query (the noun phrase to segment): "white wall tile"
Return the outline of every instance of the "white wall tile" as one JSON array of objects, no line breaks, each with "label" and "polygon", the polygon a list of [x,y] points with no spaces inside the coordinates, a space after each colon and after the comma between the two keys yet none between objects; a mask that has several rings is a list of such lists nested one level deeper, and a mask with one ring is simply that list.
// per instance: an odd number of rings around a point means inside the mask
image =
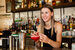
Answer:
[{"label": "white wall tile", "polygon": [[20,12],[20,18],[23,17],[21,18],[26,18],[27,16],[27,12]]},{"label": "white wall tile", "polygon": [[15,13],[15,20],[19,19],[19,13]]},{"label": "white wall tile", "polygon": [[75,7],[67,7],[69,8],[64,8],[65,14],[66,15],[70,15],[75,14]]},{"label": "white wall tile", "polygon": [[61,19],[60,12],[60,8],[56,9],[54,9],[54,17],[56,21],[60,21]]},{"label": "white wall tile", "polygon": [[37,16],[35,17],[40,18],[40,10],[38,11],[33,11],[33,17]]}]

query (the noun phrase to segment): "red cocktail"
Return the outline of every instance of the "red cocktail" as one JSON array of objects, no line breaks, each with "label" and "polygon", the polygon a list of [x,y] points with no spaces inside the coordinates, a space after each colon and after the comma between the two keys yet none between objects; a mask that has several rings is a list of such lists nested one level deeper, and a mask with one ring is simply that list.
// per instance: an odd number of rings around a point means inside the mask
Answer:
[{"label": "red cocktail", "polygon": [[31,39],[33,39],[35,41],[39,40],[40,37],[38,32],[34,35],[36,36],[32,36],[31,34]]},{"label": "red cocktail", "polygon": [[33,36],[35,37],[31,36],[31,40],[32,38],[35,42],[36,41],[41,37],[37,36]]}]

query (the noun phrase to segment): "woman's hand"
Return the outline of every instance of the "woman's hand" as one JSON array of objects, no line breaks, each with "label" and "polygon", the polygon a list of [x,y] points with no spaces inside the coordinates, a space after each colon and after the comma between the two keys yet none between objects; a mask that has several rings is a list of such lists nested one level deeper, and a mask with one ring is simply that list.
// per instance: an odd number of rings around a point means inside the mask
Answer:
[{"label": "woman's hand", "polygon": [[40,33],[40,42],[48,43],[49,38],[45,35]]},{"label": "woman's hand", "polygon": [[[39,33],[37,32],[33,32],[35,33],[31,33],[31,37],[39,37]],[[38,42],[40,40],[38,39],[34,42]]]},{"label": "woman's hand", "polygon": [[36,37],[34,36],[39,36],[39,33],[37,32],[33,32],[35,33],[31,33],[31,36]]}]

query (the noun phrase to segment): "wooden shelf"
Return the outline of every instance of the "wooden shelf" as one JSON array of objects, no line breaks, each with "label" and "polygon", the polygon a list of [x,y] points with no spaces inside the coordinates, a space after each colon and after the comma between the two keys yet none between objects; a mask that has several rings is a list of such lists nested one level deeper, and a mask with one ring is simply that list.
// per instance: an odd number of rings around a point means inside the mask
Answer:
[{"label": "wooden shelf", "polygon": [[20,8],[22,9],[18,9],[14,10],[17,12],[18,11],[31,11],[40,10],[42,8],[28,8],[30,9],[26,8]]},{"label": "wooden shelf", "polygon": [[40,8],[28,8],[30,9],[26,8],[18,8],[20,9],[16,9],[13,11],[11,12],[20,12],[31,11],[36,11],[42,9]]},{"label": "wooden shelf", "polygon": [[55,8],[59,8],[70,7],[75,7],[75,2],[70,2],[72,3],[69,2],[67,3],[61,3],[55,6],[52,7]]},{"label": "wooden shelf", "polygon": [[72,38],[72,36],[61,36],[64,38]]},{"label": "wooden shelf", "polygon": [[[55,8],[59,8],[70,7],[75,7],[75,2],[70,2],[72,3],[61,3],[52,7],[55,9]],[[12,9],[12,12],[21,12],[30,11],[34,11],[42,9],[40,8],[18,8],[20,9],[16,9],[13,11]]]}]

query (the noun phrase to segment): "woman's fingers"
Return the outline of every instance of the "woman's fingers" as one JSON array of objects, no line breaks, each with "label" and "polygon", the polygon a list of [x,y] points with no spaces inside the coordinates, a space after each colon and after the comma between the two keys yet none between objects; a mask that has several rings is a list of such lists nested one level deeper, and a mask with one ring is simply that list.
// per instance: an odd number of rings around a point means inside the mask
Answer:
[{"label": "woman's fingers", "polygon": [[40,38],[40,42],[43,42],[43,35],[41,34],[39,34]]},{"label": "woman's fingers", "polygon": [[33,32],[35,33],[31,33],[31,36],[39,36],[39,33],[37,32]]},{"label": "woman's fingers", "polygon": [[47,38],[46,35],[42,34],[40,34],[40,42],[46,42]]}]

